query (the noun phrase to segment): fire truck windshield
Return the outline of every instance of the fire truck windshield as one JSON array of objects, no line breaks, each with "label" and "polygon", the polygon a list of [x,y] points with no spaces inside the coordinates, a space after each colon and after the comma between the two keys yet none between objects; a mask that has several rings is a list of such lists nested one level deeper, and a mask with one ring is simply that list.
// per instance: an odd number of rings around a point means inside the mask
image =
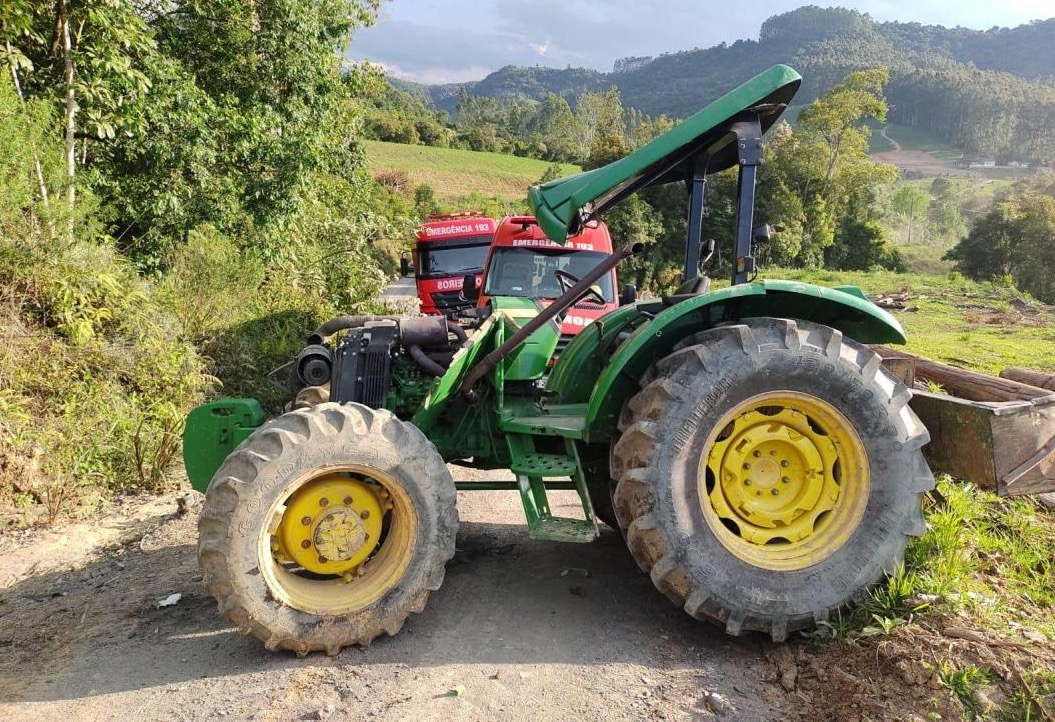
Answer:
[{"label": "fire truck windshield", "polygon": [[[493,296],[516,296],[547,299],[555,299],[563,293],[552,271],[562,270],[578,278],[582,277],[606,258],[606,254],[598,252],[551,248],[504,247],[494,249],[488,271],[484,293]],[[614,303],[612,274],[608,273],[597,282],[607,303]]]},{"label": "fire truck windshield", "polygon": [[445,246],[435,247],[431,244],[420,244],[419,249],[419,275],[424,277],[451,276],[467,274],[481,271],[485,261],[491,236],[483,236],[477,245],[459,245],[455,247]]}]

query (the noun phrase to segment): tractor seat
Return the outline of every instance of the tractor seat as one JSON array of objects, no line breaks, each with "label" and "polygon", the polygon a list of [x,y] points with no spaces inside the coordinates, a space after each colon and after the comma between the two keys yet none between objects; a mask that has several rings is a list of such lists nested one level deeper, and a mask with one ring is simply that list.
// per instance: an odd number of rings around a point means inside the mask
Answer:
[{"label": "tractor seat", "polygon": [[695,277],[684,282],[677,288],[674,294],[662,298],[663,304],[668,307],[702,294],[708,291],[712,280],[706,275]]}]

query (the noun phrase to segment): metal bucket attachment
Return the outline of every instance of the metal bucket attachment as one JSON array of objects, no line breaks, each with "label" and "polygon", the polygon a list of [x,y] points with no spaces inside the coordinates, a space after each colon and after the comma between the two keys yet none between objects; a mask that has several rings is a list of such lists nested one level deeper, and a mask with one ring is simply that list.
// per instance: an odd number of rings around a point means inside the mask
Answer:
[{"label": "metal bucket attachment", "polygon": [[[1010,380],[970,371],[884,347],[873,347],[883,358],[884,366],[913,390],[912,408],[930,432],[931,442],[922,450],[932,470],[974,483],[1001,496],[1017,496],[1055,491],[1055,392]],[[940,385],[941,392],[923,390],[925,381]]]}]

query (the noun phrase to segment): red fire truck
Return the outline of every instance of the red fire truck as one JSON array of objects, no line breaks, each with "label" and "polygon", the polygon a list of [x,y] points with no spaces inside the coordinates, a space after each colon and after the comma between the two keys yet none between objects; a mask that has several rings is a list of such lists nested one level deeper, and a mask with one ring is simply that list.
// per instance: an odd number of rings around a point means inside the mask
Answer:
[{"label": "red fire truck", "polygon": [[[468,275],[474,275],[476,286],[480,286],[485,259],[496,229],[496,221],[477,212],[467,212],[428,215],[428,221],[420,226],[416,234],[417,240],[412,256],[417,290],[422,313],[453,318],[461,311],[471,308],[472,303],[461,297],[463,279]],[[404,258],[403,272],[406,276],[412,268]]]},{"label": "red fire truck", "polygon": [[[600,221],[589,226],[561,246],[547,238],[533,216],[511,216],[500,220],[486,263],[482,286],[476,298],[476,308],[486,310],[491,296],[519,296],[534,299],[544,306],[564,292],[559,276],[579,278],[613,252],[611,237],[606,226]],[[562,349],[573,336],[597,318],[627,301],[634,290],[628,285],[625,298],[616,298],[616,276],[614,270],[601,278],[592,291],[567,311],[561,323],[561,340],[557,351]]]}]

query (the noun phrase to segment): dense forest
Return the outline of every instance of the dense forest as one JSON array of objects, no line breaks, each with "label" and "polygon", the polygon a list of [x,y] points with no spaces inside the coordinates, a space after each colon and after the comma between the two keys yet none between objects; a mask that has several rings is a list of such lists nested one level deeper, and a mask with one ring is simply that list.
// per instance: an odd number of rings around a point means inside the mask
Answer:
[{"label": "dense forest", "polygon": [[891,75],[887,92],[891,121],[936,132],[950,144],[963,148],[969,155],[1055,164],[1055,18],[1015,28],[980,31],[905,23],[879,23],[854,10],[808,6],[765,20],[757,40],[743,40],[710,48],[666,53],[625,72],[602,73],[593,70],[504,67],[478,82],[458,86],[400,87],[430,99],[437,108],[453,113],[465,95],[540,101],[550,92],[571,100],[583,92],[599,92],[612,85],[618,88],[625,104],[646,114],[685,117],[729,88],[775,63],[789,63],[806,78],[800,101],[811,102],[852,71],[876,67],[886,67]]},{"label": "dense forest", "polygon": [[342,68],[339,53],[355,29],[373,21],[375,0],[257,0],[200,0],[159,4],[115,0],[7,0],[0,19],[0,338],[0,501],[57,514],[66,505],[126,489],[160,489],[170,484],[184,413],[207,394],[254,395],[273,405],[281,395],[266,378],[302,344],[303,334],[326,316],[366,309],[395,266],[400,244],[419,220],[411,198],[390,192],[366,172],[360,143],[364,110],[380,79],[368,68]]}]

